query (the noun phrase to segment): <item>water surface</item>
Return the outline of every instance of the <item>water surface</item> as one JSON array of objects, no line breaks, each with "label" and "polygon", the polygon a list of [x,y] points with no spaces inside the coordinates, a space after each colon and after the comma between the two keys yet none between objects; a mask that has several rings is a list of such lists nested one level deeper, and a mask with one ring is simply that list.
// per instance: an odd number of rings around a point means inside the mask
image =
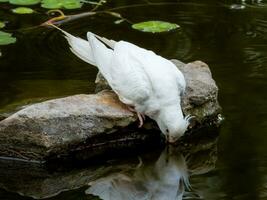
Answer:
[{"label": "water surface", "polygon": [[[88,29],[106,37],[118,40],[123,39],[152,50],[165,57],[178,59],[184,62],[199,60],[206,62],[210,66],[213,76],[219,87],[219,101],[222,107],[226,119],[220,131],[218,143],[218,151],[215,168],[192,174],[189,180],[195,195],[190,194],[191,199],[220,200],[238,199],[247,200],[267,199],[267,193],[267,103],[267,2],[248,1],[241,5],[239,1],[216,1],[212,0],[192,1],[172,1],[168,3],[161,1],[148,1],[153,3],[148,5],[146,1],[134,1],[138,6],[123,0],[119,1],[111,1],[104,7],[108,9],[118,7],[113,10],[121,14],[133,23],[148,20],[162,20],[176,23],[182,26],[180,30],[168,33],[153,35],[132,30],[129,24],[125,23],[117,25],[112,23],[117,19],[105,14],[92,17],[86,17],[61,26],[67,31],[84,38]],[[9,29],[14,29],[18,40],[16,44],[0,48],[2,55],[0,59],[0,113],[8,112],[17,106],[46,99],[80,93],[92,93],[94,89],[94,81],[97,70],[82,62],[67,50],[67,43],[58,31],[42,27],[26,30],[27,26],[40,24],[45,17],[36,18],[29,16],[16,18],[4,10],[0,10],[0,15],[10,17]],[[94,197],[84,194],[87,187],[62,193],[50,199],[90,199]],[[6,192],[4,185],[0,191],[1,199],[32,199],[29,197],[22,197],[14,192]],[[129,160],[125,162],[129,165],[136,163]],[[104,177],[112,176],[112,172],[108,172]],[[152,160],[156,166],[157,159]],[[159,151],[156,157],[161,155]],[[26,184],[22,180],[21,184]]]}]

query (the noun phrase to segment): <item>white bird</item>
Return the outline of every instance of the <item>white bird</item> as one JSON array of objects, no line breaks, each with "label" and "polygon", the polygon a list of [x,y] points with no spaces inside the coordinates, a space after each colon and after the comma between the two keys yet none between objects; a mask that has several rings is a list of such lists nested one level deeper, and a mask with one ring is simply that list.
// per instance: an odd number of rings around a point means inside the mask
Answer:
[{"label": "white bird", "polygon": [[160,56],[149,50],[144,49],[125,41],[121,41],[117,42],[113,40],[109,40],[103,37],[98,36],[90,32],[87,32],[87,40],[76,37],[53,25],[56,28],[63,32],[70,46],[71,51],[82,60],[97,67],[122,102],[132,108],[137,112],[141,126],[143,122],[142,116],[145,115],[156,121],[160,129],[166,137],[168,142],[173,143],[184,134],[189,124],[189,117],[184,117],[181,107],[181,95],[184,93],[186,85],[185,78],[179,69],[170,61]]}]

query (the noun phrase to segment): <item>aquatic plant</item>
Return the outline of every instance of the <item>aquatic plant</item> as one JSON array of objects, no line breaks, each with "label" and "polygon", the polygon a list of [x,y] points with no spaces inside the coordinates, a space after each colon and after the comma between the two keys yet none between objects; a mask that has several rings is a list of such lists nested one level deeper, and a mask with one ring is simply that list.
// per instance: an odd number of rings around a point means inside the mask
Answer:
[{"label": "aquatic plant", "polygon": [[132,25],[132,28],[140,31],[147,32],[156,33],[160,32],[164,32],[176,29],[180,27],[179,25],[172,23],[161,21],[147,21],[138,23]]},{"label": "aquatic plant", "polygon": [[24,6],[33,5],[40,3],[40,0],[9,0],[9,3],[15,5],[20,5]]},{"label": "aquatic plant", "polygon": [[81,4],[80,0],[42,0],[41,5],[41,7],[49,9],[62,9],[60,8],[69,9],[74,9],[81,8],[82,6],[82,2]]},{"label": "aquatic plant", "polygon": [[11,44],[16,42],[16,38],[12,36],[12,34],[2,31],[0,31],[0,45],[6,45]]},{"label": "aquatic plant", "polygon": [[4,28],[5,26],[5,22],[1,21],[0,22],[0,28]]},{"label": "aquatic plant", "polygon": [[13,14],[14,13],[19,14],[30,14],[34,12],[34,10],[30,8],[26,7],[18,7],[14,9],[12,9]]}]

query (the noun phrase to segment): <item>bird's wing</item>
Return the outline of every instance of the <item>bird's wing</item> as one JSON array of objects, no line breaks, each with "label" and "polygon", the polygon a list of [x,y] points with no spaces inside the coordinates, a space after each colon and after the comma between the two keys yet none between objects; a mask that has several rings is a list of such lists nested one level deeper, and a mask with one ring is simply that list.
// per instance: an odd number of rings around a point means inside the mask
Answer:
[{"label": "bird's wing", "polygon": [[128,42],[120,41],[115,45],[114,52],[114,59],[113,61],[114,71],[116,74],[116,76],[122,76],[125,78],[116,80],[115,79],[116,83],[115,88],[124,94],[125,98],[133,101],[138,104],[142,103],[149,99],[153,94],[153,86],[149,74],[148,75],[145,69],[146,67],[146,62],[147,56],[146,51]]},{"label": "bird's wing", "polygon": [[92,56],[99,70],[108,82],[110,85],[110,83],[112,79],[111,75],[112,71],[111,69],[111,65],[113,58],[114,54],[113,50],[106,47],[93,33],[89,32],[87,34],[88,42],[91,48],[91,50]]},{"label": "bird's wing", "polygon": [[94,34],[97,39],[98,39],[111,48],[114,49],[115,45],[117,42],[113,40],[110,40],[104,37],[99,36],[95,34]]},{"label": "bird's wing", "polygon": [[[115,51],[109,50],[112,51],[112,56],[106,59],[106,56],[103,56],[104,48],[106,48],[98,39],[89,38],[89,42],[93,50],[94,56],[96,62],[98,67],[103,75],[107,80],[113,90],[117,93],[123,103],[135,105],[139,103],[143,102],[150,97],[152,90],[151,83],[148,76],[143,68],[143,64],[142,60],[145,59],[145,55],[139,53],[139,49],[134,45],[128,45],[130,44],[122,41],[115,43],[114,50]],[[137,55],[133,54],[134,51]]]},{"label": "bird's wing", "polygon": [[184,93],[186,88],[186,82],[184,76],[180,70],[175,66],[176,69],[174,69],[176,75],[176,79],[177,83],[180,93],[180,95]]},{"label": "bird's wing", "polygon": [[[161,103],[168,103],[175,100],[176,101],[178,97],[185,89],[185,82],[184,77],[180,70],[170,61],[158,55],[153,52],[139,47],[133,44],[124,41],[120,41],[115,44],[112,62],[112,73],[114,76],[113,81],[113,89],[124,96],[126,99],[131,100],[136,103],[144,104],[145,100],[150,100],[149,106],[148,104],[144,109],[152,111],[158,109]],[[117,80],[116,77],[120,77]]]}]

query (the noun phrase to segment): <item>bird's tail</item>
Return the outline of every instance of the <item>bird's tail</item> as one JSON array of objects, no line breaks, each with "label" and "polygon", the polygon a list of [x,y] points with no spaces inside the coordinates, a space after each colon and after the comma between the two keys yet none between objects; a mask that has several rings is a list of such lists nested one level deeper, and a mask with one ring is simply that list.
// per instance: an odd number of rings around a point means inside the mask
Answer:
[{"label": "bird's tail", "polygon": [[59,30],[64,34],[70,46],[71,51],[78,57],[84,61],[95,66],[97,66],[100,71],[107,81],[110,82],[111,79],[110,74],[110,66],[111,60],[113,53],[113,49],[116,43],[116,41],[107,39],[90,32],[87,33],[87,37],[88,41],[74,36],[67,32],[52,24],[48,24]]},{"label": "bird's tail", "polygon": [[113,54],[113,50],[107,47],[109,45],[105,43],[104,43],[102,39],[100,42],[100,37],[91,32],[88,32],[87,35],[88,42],[90,45],[92,50],[92,54],[99,70],[105,78],[109,83],[110,84],[112,83],[111,70],[111,66]]},{"label": "bird's tail", "polygon": [[70,46],[70,50],[78,57],[84,61],[92,65],[96,66],[96,63],[93,54],[92,49],[88,41],[74,36],[58,27],[59,26],[56,26],[51,23],[52,24],[48,24],[61,31],[65,36]]}]

